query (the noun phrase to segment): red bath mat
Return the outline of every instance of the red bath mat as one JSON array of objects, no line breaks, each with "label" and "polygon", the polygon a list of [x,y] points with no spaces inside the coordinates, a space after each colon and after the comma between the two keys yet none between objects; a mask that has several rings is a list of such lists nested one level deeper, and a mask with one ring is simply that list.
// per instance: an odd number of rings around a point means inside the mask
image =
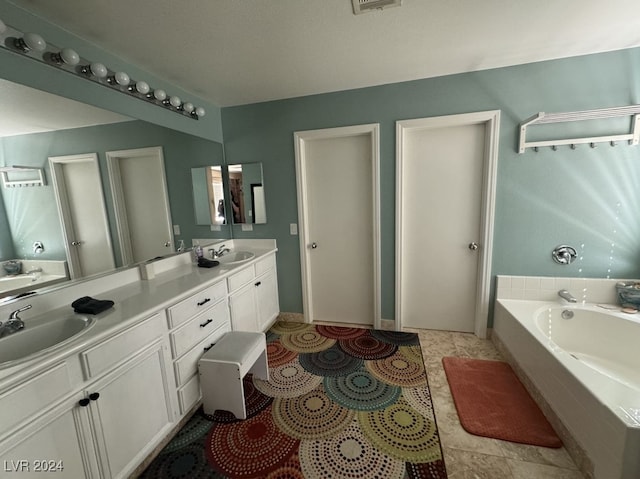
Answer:
[{"label": "red bath mat", "polygon": [[461,424],[466,431],[476,435],[532,445],[557,448],[562,446],[562,442],[508,364],[504,362],[453,357],[444,357],[442,361]]}]

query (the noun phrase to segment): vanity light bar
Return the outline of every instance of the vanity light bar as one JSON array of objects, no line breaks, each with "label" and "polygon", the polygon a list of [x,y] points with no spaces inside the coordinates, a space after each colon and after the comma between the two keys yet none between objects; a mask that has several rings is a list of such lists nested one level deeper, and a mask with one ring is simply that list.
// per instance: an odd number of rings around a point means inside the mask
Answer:
[{"label": "vanity light bar", "polygon": [[152,89],[146,82],[133,80],[124,72],[111,70],[102,63],[94,62],[84,59],[71,48],[60,48],[48,43],[38,34],[29,32],[25,33],[7,25],[0,18],[0,46],[4,49],[38,61],[120,92],[196,120],[205,115],[205,108],[197,107],[190,102],[184,102],[177,96],[167,94],[163,89]]}]

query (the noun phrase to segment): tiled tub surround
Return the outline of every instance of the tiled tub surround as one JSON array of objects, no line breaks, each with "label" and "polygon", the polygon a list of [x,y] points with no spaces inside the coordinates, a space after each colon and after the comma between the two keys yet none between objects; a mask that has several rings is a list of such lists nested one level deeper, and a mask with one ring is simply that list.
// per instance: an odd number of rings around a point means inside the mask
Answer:
[{"label": "tiled tub surround", "polygon": [[[616,380],[613,373],[598,372],[579,359],[576,350],[584,353],[583,359],[588,359],[588,354],[613,361],[606,366],[611,370],[615,370],[617,362],[624,378],[624,357],[615,360],[617,352],[632,354],[638,348],[630,346],[640,343],[640,319],[637,314],[620,313],[618,309],[609,311],[599,305],[616,305],[615,280],[499,276],[498,280],[493,333],[494,341],[514,366],[552,421],[577,462],[586,473],[598,479],[628,479],[640,477],[640,459],[637,453],[640,448],[640,384],[632,376],[638,372],[627,368],[626,379]],[[559,289],[567,289],[579,301],[573,305],[556,296]],[[555,336],[571,343],[566,351],[553,341]],[[566,320],[559,315],[565,310],[572,310],[574,317]],[[569,326],[579,328],[573,333],[568,331]],[[584,345],[576,343],[581,339]]]}]

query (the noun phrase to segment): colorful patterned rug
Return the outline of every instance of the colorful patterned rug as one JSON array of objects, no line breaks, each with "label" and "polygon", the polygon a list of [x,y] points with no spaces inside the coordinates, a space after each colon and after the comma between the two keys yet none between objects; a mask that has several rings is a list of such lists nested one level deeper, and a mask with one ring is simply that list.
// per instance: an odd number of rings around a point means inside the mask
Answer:
[{"label": "colorful patterned rug", "polygon": [[277,322],[267,334],[267,349],[270,372],[269,382],[247,376],[244,380],[247,420],[236,420],[231,413],[220,411],[209,417],[199,410],[150,465],[141,478],[268,478],[272,479],[405,478],[443,479],[447,477],[419,341],[416,334],[285,322]]}]

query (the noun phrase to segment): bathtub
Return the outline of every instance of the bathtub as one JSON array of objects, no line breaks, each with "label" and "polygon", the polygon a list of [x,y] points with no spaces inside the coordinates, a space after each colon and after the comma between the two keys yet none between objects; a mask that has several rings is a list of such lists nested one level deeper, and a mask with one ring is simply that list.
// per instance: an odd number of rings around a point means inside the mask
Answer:
[{"label": "bathtub", "polygon": [[497,299],[495,308],[493,333],[497,342],[542,396],[577,446],[580,458],[568,447],[581,468],[598,479],[640,479],[640,313],[628,314],[589,303],[576,305],[558,301],[534,301],[510,299]]}]

